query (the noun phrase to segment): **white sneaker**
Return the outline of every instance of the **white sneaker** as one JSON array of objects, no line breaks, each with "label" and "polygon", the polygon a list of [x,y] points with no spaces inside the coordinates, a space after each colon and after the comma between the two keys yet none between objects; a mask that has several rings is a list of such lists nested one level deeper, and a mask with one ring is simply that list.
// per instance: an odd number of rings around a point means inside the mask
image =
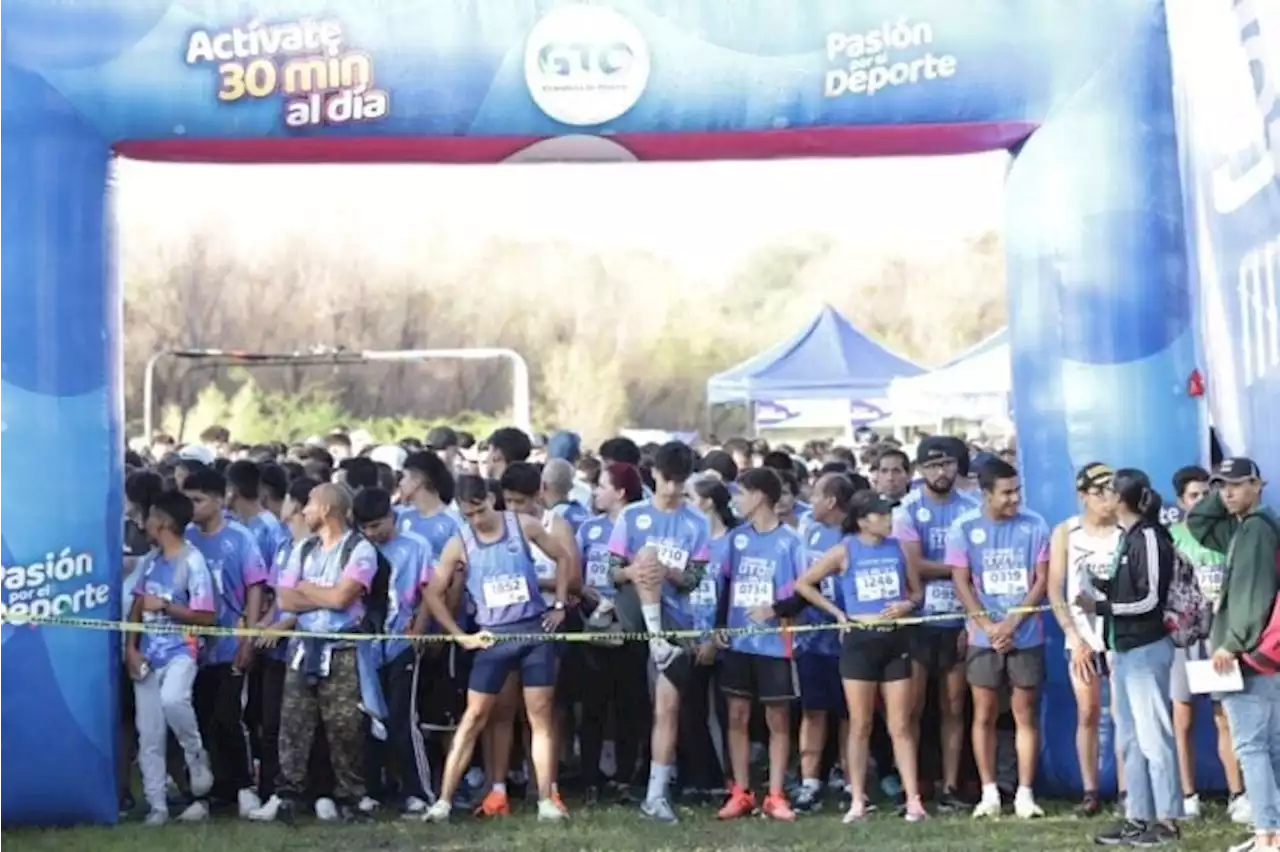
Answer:
[{"label": "white sneaker", "polygon": [[255,811],[261,807],[262,803],[255,790],[251,788],[244,788],[239,791],[237,795],[238,812],[240,819],[248,819],[251,812]]},{"label": "white sneaker", "polygon": [[420,819],[429,807],[429,802],[415,796],[406,797],[401,814],[403,818],[415,818]]},{"label": "white sneaker", "polygon": [[1253,852],[1257,849],[1255,837],[1250,837],[1249,839],[1239,844],[1229,847],[1228,852]]},{"label": "white sneaker", "polygon": [[202,754],[199,760],[192,765],[188,766],[192,796],[197,799],[204,798],[209,794],[214,784],[214,777],[209,765],[207,754]]},{"label": "white sneaker", "polygon": [[324,797],[316,800],[314,808],[315,816],[321,821],[330,822],[339,820],[340,815],[335,801],[330,798]]},{"label": "white sneaker", "polygon": [[275,820],[282,804],[282,800],[278,796],[273,794],[268,800],[259,807],[249,812],[247,817],[250,821],[261,822],[271,822]]},{"label": "white sneaker", "polygon": [[1023,797],[1015,797],[1014,806],[1015,815],[1021,819],[1028,819],[1041,818],[1045,816],[1045,812],[1035,801],[1030,795]]},{"label": "white sneaker", "polygon": [[208,807],[203,800],[192,803],[177,818],[178,822],[190,823],[201,822],[207,819],[209,815]]},{"label": "white sneaker", "polygon": [[1244,825],[1252,825],[1253,821],[1253,813],[1250,800],[1243,794],[1236,797],[1229,802],[1228,812],[1231,819],[1234,823]]},{"label": "white sneaker", "polygon": [[664,671],[682,653],[682,649],[661,637],[652,637],[649,641],[649,646],[651,658],[659,672]]},{"label": "white sneaker", "polygon": [[1001,814],[1001,803],[999,799],[988,799],[984,798],[975,807],[972,813],[974,819],[999,817]]},{"label": "white sneaker", "polygon": [[358,803],[357,807],[359,811],[365,814],[371,814],[377,811],[381,806],[379,801],[368,796],[364,796]]},{"label": "white sneaker", "polygon": [[452,808],[451,803],[443,798],[440,798],[432,805],[427,810],[422,817],[422,821],[440,824],[449,822]]},{"label": "white sneaker", "polygon": [[1201,803],[1198,794],[1194,794],[1183,798],[1183,818],[1188,820],[1193,819],[1198,819],[1201,815]]},{"label": "white sneaker", "polygon": [[165,825],[168,822],[169,814],[167,810],[155,809],[151,809],[144,820],[144,825],[154,827]]},{"label": "white sneaker", "polygon": [[540,799],[538,803],[537,812],[537,820],[540,822],[560,822],[568,820],[568,813],[551,799]]}]

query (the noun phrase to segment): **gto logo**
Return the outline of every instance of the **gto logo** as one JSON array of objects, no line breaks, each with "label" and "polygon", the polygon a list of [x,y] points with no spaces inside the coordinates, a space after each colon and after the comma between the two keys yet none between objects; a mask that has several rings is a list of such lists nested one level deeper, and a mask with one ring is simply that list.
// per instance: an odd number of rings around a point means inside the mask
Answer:
[{"label": "gto logo", "polygon": [[634,63],[635,55],[631,46],[624,42],[617,41],[603,45],[580,43],[548,44],[538,52],[538,63],[543,73],[563,77],[578,75],[597,75],[606,77],[626,72]]}]

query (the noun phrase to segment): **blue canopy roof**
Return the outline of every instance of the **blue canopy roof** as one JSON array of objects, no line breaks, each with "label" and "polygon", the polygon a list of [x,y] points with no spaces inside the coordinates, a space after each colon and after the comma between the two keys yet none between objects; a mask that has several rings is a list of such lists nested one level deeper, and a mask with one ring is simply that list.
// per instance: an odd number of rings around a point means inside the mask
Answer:
[{"label": "blue canopy roof", "polygon": [[708,404],[765,400],[838,398],[861,399],[883,396],[894,379],[918,375],[924,372],[922,368],[894,354],[858,331],[844,316],[828,304],[795,336],[709,379],[707,387]]}]

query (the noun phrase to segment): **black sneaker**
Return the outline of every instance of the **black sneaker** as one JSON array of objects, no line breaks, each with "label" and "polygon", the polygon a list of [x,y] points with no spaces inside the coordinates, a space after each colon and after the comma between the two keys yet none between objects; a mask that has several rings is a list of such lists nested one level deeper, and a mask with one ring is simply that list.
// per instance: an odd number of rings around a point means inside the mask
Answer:
[{"label": "black sneaker", "polygon": [[1157,822],[1149,825],[1143,832],[1129,840],[1129,845],[1146,848],[1160,846],[1177,842],[1180,838],[1180,832],[1176,825]]},{"label": "black sneaker", "polygon": [[1080,804],[1074,808],[1074,813],[1077,817],[1084,818],[1091,818],[1096,816],[1102,811],[1102,804],[1096,793],[1086,793],[1083,798]]},{"label": "black sneaker", "polygon": [[821,810],[822,806],[821,789],[816,790],[809,786],[802,784],[794,790],[791,803],[793,810],[799,813],[815,813]]},{"label": "black sneaker", "polygon": [[583,801],[584,807],[594,807],[599,804],[600,796],[600,792],[598,787],[592,785],[587,787],[584,792]]},{"label": "black sneaker", "polygon": [[962,798],[953,790],[943,790],[937,797],[935,803],[936,807],[940,812],[947,813],[966,812],[972,809],[972,804]]},{"label": "black sneaker", "polygon": [[119,803],[119,815],[122,817],[128,817],[136,808],[136,801],[131,793],[125,792],[120,796]]},{"label": "black sneaker", "polygon": [[1136,838],[1144,834],[1147,830],[1146,824],[1138,821],[1125,820],[1114,825],[1095,836],[1094,841],[1096,845],[1111,846],[1129,845]]},{"label": "black sneaker", "polygon": [[350,824],[358,824],[369,823],[375,821],[374,811],[367,811],[358,807],[343,805],[340,809],[341,820],[345,823]]},{"label": "black sneaker", "polygon": [[276,813],[276,821],[291,826],[295,825],[297,820],[297,804],[291,799],[282,797],[279,807]]}]

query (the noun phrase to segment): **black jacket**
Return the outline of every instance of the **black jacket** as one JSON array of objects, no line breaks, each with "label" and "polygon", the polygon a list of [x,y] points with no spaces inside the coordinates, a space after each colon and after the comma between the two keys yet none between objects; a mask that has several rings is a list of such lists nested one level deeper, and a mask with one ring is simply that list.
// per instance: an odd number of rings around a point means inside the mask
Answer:
[{"label": "black jacket", "polygon": [[1104,619],[1104,635],[1108,649],[1124,652],[1162,640],[1168,633],[1163,620],[1170,585],[1175,572],[1176,556],[1171,537],[1163,527],[1143,519],[1130,528],[1122,538],[1117,554],[1117,562],[1110,579],[1094,579],[1094,586],[1107,598],[1097,603],[1097,611]]}]

